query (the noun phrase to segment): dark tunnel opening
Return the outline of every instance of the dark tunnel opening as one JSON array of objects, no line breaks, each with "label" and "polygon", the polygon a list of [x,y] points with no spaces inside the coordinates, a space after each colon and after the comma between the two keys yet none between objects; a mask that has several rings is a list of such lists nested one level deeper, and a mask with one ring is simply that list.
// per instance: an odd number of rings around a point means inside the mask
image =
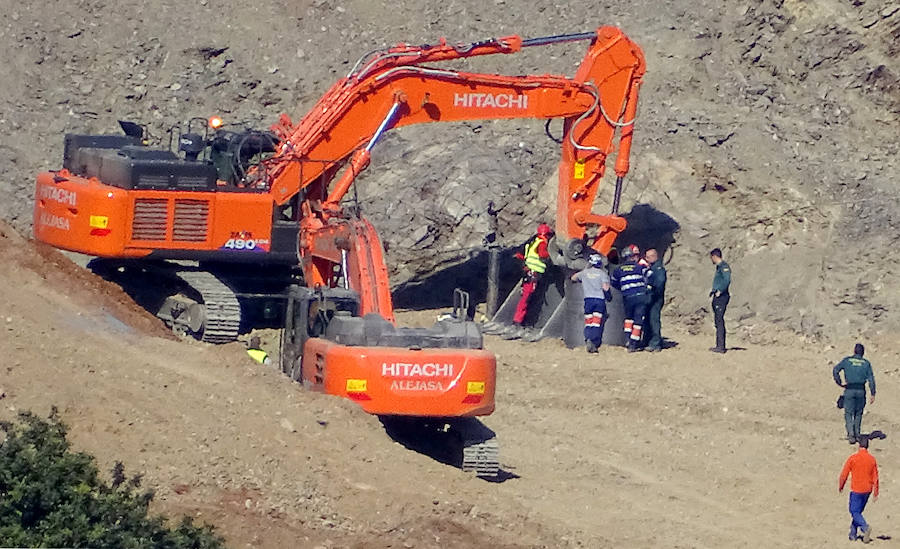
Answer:
[{"label": "dark tunnel opening", "polygon": [[[459,288],[469,293],[471,305],[469,315],[474,315],[474,306],[486,300],[489,252],[485,249],[472,254],[470,258],[459,264],[439,271],[423,279],[410,281],[401,285],[393,291],[394,307],[417,310],[451,307],[454,288]],[[513,257],[520,247],[500,249],[500,278],[499,293],[501,300],[507,296],[522,275],[523,269],[520,261]]]},{"label": "dark tunnel opening", "polygon": [[[470,316],[474,314],[474,305],[486,300],[489,251],[483,250],[472,253],[470,258],[457,265],[437,272],[423,279],[413,280],[398,286],[393,293],[394,305],[399,308],[418,310],[452,306],[452,296],[454,288],[459,288],[470,293]],[[623,216],[629,223],[614,244],[617,249],[629,244],[636,244],[642,251],[655,247],[663,259],[675,240],[674,235],[680,228],[679,223],[671,216],[648,204],[638,204],[628,213]],[[500,282],[499,293],[501,302],[517,284],[523,272],[522,262],[512,256],[523,247],[503,248],[500,255]],[[610,259],[613,264],[618,261],[613,252]]]},{"label": "dark tunnel opening", "polygon": [[675,241],[674,235],[680,228],[679,223],[669,215],[648,204],[636,204],[628,214],[622,215],[627,221],[627,227],[618,237],[614,244],[615,249],[620,249],[630,244],[634,244],[638,246],[642,253],[648,249],[655,248],[661,258],[665,258],[669,249]]}]

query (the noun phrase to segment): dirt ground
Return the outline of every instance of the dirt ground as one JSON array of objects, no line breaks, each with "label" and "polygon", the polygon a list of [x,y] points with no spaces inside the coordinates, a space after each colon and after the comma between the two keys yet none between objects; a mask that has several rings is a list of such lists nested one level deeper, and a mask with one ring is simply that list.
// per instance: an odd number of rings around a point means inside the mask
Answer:
[{"label": "dirt ground", "polygon": [[[0,418],[28,409],[44,414],[57,404],[77,448],[96,454],[105,470],[121,459],[130,473],[145,472],[145,485],[157,489],[156,511],[187,513],[217,526],[233,547],[690,547],[833,547],[846,543],[846,496],[836,493],[838,471],[852,449],[842,438],[842,414],[833,405],[838,393],[829,372],[850,342],[837,349],[783,337],[780,343],[757,345],[732,337],[733,350],[723,356],[710,354],[711,326],[692,336],[667,317],[666,334],[676,346],[654,355],[608,348],[593,356],[553,341],[527,344],[487,338],[486,346],[498,355],[497,412],[483,420],[501,439],[503,482],[486,482],[391,441],[376,418],[361,413],[352,402],[307,392],[272,369],[249,361],[239,343],[219,347],[171,338],[113,287],[85,272],[76,278],[66,260],[52,252],[37,252],[29,241],[4,228],[0,244],[0,350],[6,357],[0,377]],[[890,337],[868,342],[880,398],[866,410],[864,428],[885,430],[889,438],[871,445],[882,471],[882,496],[867,511],[881,547],[900,546],[897,470],[900,462],[892,441],[900,418],[898,354]],[[418,323],[434,318],[435,311],[401,312],[401,322]]]},{"label": "dirt ground", "polygon": [[[836,492],[836,474],[848,453],[830,370],[860,336],[869,348],[880,391],[863,424],[889,434],[871,449],[882,465],[883,497],[868,508],[878,547],[900,546],[897,457],[900,309],[900,271],[889,260],[900,234],[897,123],[900,115],[900,6],[896,0],[800,0],[587,2],[298,0],[172,2],[164,0],[0,2],[0,43],[6,76],[0,80],[0,339],[0,418],[59,406],[77,448],[96,454],[106,470],[118,459],[157,491],[155,509],[215,523],[233,547],[549,547],[833,547],[846,545],[846,496]],[[306,392],[274,370],[250,362],[239,344],[216,347],[175,339],[117,289],[5,228],[30,231],[34,175],[60,166],[64,133],[116,132],[119,118],[145,123],[158,142],[175,123],[214,114],[265,129],[284,111],[297,120],[364,52],[398,43],[465,42],[516,33],[526,38],[587,31],[605,23],[620,26],[644,49],[648,64],[622,211],[647,205],[674,219],[681,228],[667,256],[671,262],[665,334],[677,345],[656,356],[605,348],[596,357],[554,342],[516,343],[486,338],[499,360],[497,411],[483,421],[500,436],[504,482],[487,483],[392,441],[379,422],[349,402]],[[485,231],[486,201],[500,210],[500,243],[510,251],[529,235],[537,219],[552,211],[559,146],[545,134],[542,120],[413,126],[386,135],[358,186],[366,212],[385,239],[394,290],[463,285],[447,267],[464,262]],[[729,318],[733,352],[711,355],[712,327],[704,290],[712,272],[705,254],[720,246],[736,272]],[[481,58],[471,70],[519,74],[572,73],[583,53],[579,47],[531,48],[517,56]],[[649,225],[632,237],[643,247],[661,244]],[[401,322],[428,322],[435,310],[398,314]],[[606,182],[594,210],[607,211],[613,185]]]}]

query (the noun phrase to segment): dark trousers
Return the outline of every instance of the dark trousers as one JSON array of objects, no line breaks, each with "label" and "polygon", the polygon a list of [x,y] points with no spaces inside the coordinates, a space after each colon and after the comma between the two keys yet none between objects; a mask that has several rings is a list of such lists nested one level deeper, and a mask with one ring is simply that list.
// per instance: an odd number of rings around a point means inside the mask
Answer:
[{"label": "dark trousers", "polygon": [[626,344],[630,347],[635,347],[639,345],[642,335],[642,328],[647,306],[647,296],[643,294],[624,298],[624,331],[629,339]]},{"label": "dark trousers", "polygon": [[593,343],[597,347],[601,346],[602,340],[603,330],[606,313],[606,301],[602,298],[584,298],[584,304],[585,322],[584,333],[585,341]]},{"label": "dark trousers", "polygon": [[860,436],[861,421],[866,401],[866,395],[865,390],[853,389],[846,389],[844,392],[844,401],[845,423],[848,438],[856,439]]},{"label": "dark trousers", "polygon": [[716,348],[724,350],[726,349],[726,333],[724,317],[730,299],[730,295],[726,293],[712,299],[712,303],[716,332]]},{"label": "dark trousers", "polygon": [[857,528],[861,528],[863,531],[867,529],[868,525],[862,514],[866,506],[870,493],[860,493],[851,491],[849,497],[849,509],[852,519],[850,529],[850,536],[855,538],[857,534]]},{"label": "dark trousers", "polygon": [[661,348],[662,344],[661,327],[661,311],[664,301],[664,296],[654,296],[651,300],[648,311],[647,318],[647,326],[645,334],[647,339],[647,347],[651,349],[656,349]]}]

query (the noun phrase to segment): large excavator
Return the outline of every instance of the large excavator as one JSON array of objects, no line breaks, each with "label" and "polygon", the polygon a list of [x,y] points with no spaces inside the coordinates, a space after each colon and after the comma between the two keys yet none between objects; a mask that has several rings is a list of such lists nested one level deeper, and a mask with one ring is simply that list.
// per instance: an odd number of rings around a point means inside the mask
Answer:
[{"label": "large excavator", "polygon": [[[477,325],[466,320],[467,295],[455,293],[456,319],[443,321],[428,330],[396,327],[382,245],[372,225],[344,200],[356,177],[369,165],[371,149],[389,129],[421,123],[520,118],[564,119],[555,231],[567,258],[577,259],[590,249],[606,254],[627,223],[617,214],[623,179],[627,173],[639,89],[645,68],[642,50],[615,27],[602,27],[593,32],[526,39],[515,35],[468,44],[400,45],[364,55],[297,124],[284,114],[269,131],[230,130],[215,118],[200,133],[188,125],[177,130],[177,147],[150,148],[141,125],[122,122],[125,135],[66,135],[62,169],[38,174],[35,192],[34,229],[35,238],[59,248],[95,256],[92,268],[123,285],[136,299],[176,329],[212,343],[233,341],[253,317],[283,317],[282,370],[307,386],[354,400],[368,412],[388,417],[431,418],[438,428],[458,430],[464,444],[462,467],[489,476],[499,469],[492,432],[468,419],[494,410],[495,359],[484,349]],[[440,62],[496,54],[514,54],[525,48],[575,41],[589,42],[589,48],[574,76],[512,76],[465,72],[432,66]],[[617,179],[611,214],[596,214],[591,210],[610,155],[615,151]]]}]

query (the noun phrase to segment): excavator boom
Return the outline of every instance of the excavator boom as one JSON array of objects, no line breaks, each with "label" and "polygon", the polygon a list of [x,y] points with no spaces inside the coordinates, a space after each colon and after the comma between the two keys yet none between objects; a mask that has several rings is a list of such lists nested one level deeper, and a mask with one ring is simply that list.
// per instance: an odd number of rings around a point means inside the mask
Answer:
[{"label": "excavator boom", "polygon": [[[265,165],[275,203],[284,203],[300,191],[320,183],[322,175],[335,169],[388,125],[393,128],[415,124],[485,119],[538,118],[564,118],[565,126],[557,207],[557,233],[570,238],[583,238],[586,225],[613,223],[615,232],[623,230],[622,222],[592,215],[591,208],[605,170],[606,159],[614,150],[616,132],[620,130],[615,171],[620,180],[627,172],[639,88],[645,68],[642,50],[616,28],[603,26],[594,33],[571,34],[527,40],[514,36],[455,47],[446,45],[415,47],[400,45],[360,62],[349,75],[335,84],[300,122],[293,125],[285,114],[272,129],[281,140],[280,152]],[[574,76],[509,76],[472,73],[428,67],[423,63],[502,53],[515,53],[522,48],[589,39],[592,44]],[[350,186],[341,181],[330,194],[324,189],[311,189],[311,195],[324,200],[333,208]],[[606,253],[612,241],[607,237],[595,247]],[[349,166],[353,177],[366,162],[359,160]],[[618,193],[611,214],[617,214]]]},{"label": "excavator boom", "polygon": [[[214,162],[197,161],[197,155],[178,158],[172,152],[147,149],[133,136],[67,136],[64,170],[40,173],[35,187],[35,238],[61,248],[111,259],[188,259],[228,265],[258,264],[264,277],[268,265],[299,266],[305,285],[330,287],[352,278],[362,295],[362,313],[375,312],[393,320],[388,280],[380,250],[361,257],[356,253],[339,254],[333,240],[337,233],[365,234],[366,243],[354,250],[381,248],[368,223],[337,227],[350,217],[340,206],[357,175],[369,164],[370,152],[384,133],[398,127],[437,122],[519,118],[562,119],[564,128],[557,195],[556,233],[571,250],[587,246],[606,254],[626,221],[617,215],[622,182],[627,172],[639,89],[645,68],[642,50],[615,27],[601,27],[594,32],[524,39],[515,35],[456,46],[442,40],[436,45],[414,46],[402,44],[366,55],[322,97],[303,119],[295,124],[284,114],[268,133],[231,134],[220,129],[210,143],[230,164],[230,172]],[[581,40],[590,44],[574,76],[483,74],[435,67],[442,62],[496,54],[512,55],[526,48]],[[610,211],[595,214],[592,209],[610,154],[616,154],[616,189]],[[345,265],[369,265],[363,272],[340,273]],[[258,295],[259,287],[236,288],[246,294]],[[251,154],[243,144],[254,143],[262,154]],[[186,325],[197,325],[197,319],[181,315]]]}]

